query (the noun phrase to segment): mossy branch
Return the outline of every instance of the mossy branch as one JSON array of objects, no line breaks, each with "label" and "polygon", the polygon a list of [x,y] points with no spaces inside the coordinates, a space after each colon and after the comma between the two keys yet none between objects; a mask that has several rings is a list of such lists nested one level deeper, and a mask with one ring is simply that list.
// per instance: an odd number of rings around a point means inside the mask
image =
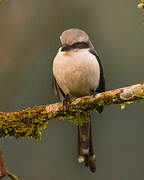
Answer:
[{"label": "mossy branch", "polygon": [[144,99],[144,83],[140,83],[138,84],[122,88],[104,92],[98,94],[94,97],[95,96],[87,96],[75,99],[72,99],[70,104],[68,105],[68,109],[63,108],[63,107],[62,103],[58,103],[47,105],[41,106],[37,106],[32,108],[28,108],[21,111],[13,112],[5,113],[7,112],[0,112],[0,138],[4,138],[8,136],[14,136],[15,138],[24,137],[31,137],[36,139],[40,139],[41,135],[41,130],[46,128],[47,126],[48,120],[56,118],[61,120],[61,119],[65,118],[77,124],[81,123],[77,115],[81,113],[85,113],[88,111],[92,110],[96,110],[101,106],[109,105],[114,104],[121,104],[123,109],[125,103],[128,103],[136,101],[142,99]]}]

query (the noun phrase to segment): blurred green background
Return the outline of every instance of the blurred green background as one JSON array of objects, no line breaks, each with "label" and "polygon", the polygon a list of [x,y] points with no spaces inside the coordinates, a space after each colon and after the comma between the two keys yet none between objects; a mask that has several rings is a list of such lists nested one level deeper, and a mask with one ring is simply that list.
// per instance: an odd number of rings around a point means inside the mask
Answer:
[{"label": "blurred green background", "polygon": [[[86,31],[89,35],[91,40],[102,60],[108,90],[134,84],[143,81],[144,53],[143,47],[144,43],[144,15],[137,7],[138,1],[134,0],[109,1],[103,0],[79,0],[75,1],[69,0],[5,0],[0,6],[0,111],[6,112],[19,110],[31,106],[53,103],[57,101],[53,94],[51,84],[53,59],[60,44],[59,39],[60,34],[65,30],[71,28],[80,28]],[[49,121],[48,127],[42,134],[42,139],[40,142],[29,139],[18,139],[8,138],[0,142],[8,168],[22,180],[38,180],[42,179],[53,180],[73,179],[78,180],[144,180],[144,121],[143,117],[144,107],[143,103],[134,103],[121,110],[120,105],[107,106],[102,114],[92,113],[93,123],[93,139],[95,146],[97,170],[96,175],[92,175],[83,165],[77,163],[76,157],[77,153],[77,145],[76,126],[66,121],[59,121],[53,120]]]}]

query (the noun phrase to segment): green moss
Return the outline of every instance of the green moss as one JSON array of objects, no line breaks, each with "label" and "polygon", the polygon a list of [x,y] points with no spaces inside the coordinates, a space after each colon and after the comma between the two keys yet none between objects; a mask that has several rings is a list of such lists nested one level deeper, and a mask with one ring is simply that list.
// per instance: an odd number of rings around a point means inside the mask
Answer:
[{"label": "green moss", "polygon": [[[56,106],[50,105],[51,106],[40,106],[32,108],[28,108],[22,111],[20,111],[12,113],[6,113],[0,112],[0,138],[4,138],[8,136],[14,136],[15,138],[24,137],[28,137],[36,139],[41,139],[41,130],[45,129],[47,126],[48,120],[51,118],[56,118],[63,117],[63,119],[66,119],[71,122],[77,125],[81,125],[89,120],[88,116],[87,116],[91,109],[97,112],[101,112],[103,108],[104,105],[108,105],[116,103],[121,104],[121,108],[124,109],[126,104],[133,103],[129,101],[127,102],[122,102],[125,100],[122,100],[119,94],[118,94],[111,96],[106,91],[104,95],[103,93],[100,98],[96,99],[90,99],[86,97],[83,99],[78,99],[77,104],[79,105],[74,105],[73,101],[73,99],[71,104],[69,105],[67,109],[63,107],[60,103],[56,104]],[[135,100],[139,100],[140,98],[144,98],[144,95],[140,95],[143,93],[139,94],[137,94],[132,98]],[[46,112],[50,110],[49,109],[51,110],[49,114]],[[45,109],[48,107],[48,110]],[[82,104],[79,103],[81,102]],[[54,113],[53,111],[54,108]]]},{"label": "green moss", "polygon": [[87,116],[87,112],[83,111],[85,112],[77,112],[73,115],[75,116],[69,116],[68,114],[66,118],[71,122],[76,125],[80,125],[80,126],[89,121],[89,118]]},{"label": "green moss", "polygon": [[[13,113],[0,113],[0,130],[1,128],[0,134],[0,138],[4,138],[8,136],[12,136],[16,138],[24,137],[28,137],[33,138],[37,140],[40,140],[41,138],[41,130],[45,129],[47,126],[48,121],[48,117],[47,113],[40,113],[42,112],[46,109],[44,108],[36,107],[32,109],[28,108],[25,110],[20,112],[20,111]],[[81,105],[76,105],[78,106],[71,106],[66,110],[62,108],[54,114],[54,118],[55,116],[56,118],[61,116],[71,122],[77,125],[81,125],[85,122],[88,121],[87,114],[87,110],[88,112],[90,107],[81,107]]]},{"label": "green moss", "polygon": [[99,106],[104,106],[105,104],[104,100],[100,100],[98,103]]},{"label": "green moss", "polygon": [[20,111],[13,113],[0,113],[0,130],[1,128],[0,134],[0,138],[4,138],[8,136],[14,136],[15,138],[24,137],[28,137],[33,138],[38,140],[41,138],[41,134],[40,130],[45,129],[47,126],[47,115],[44,115],[37,111],[37,108],[36,110],[32,109],[27,109],[24,111],[20,112]]},{"label": "green moss", "polygon": [[128,101],[120,104],[121,105],[121,109],[125,109],[126,105],[126,104],[130,104],[134,102],[132,101]]},{"label": "green moss", "polygon": [[135,96],[135,97],[142,98],[144,99],[144,95],[137,93]]},{"label": "green moss", "polygon": [[140,1],[142,2],[138,4],[137,8],[142,9],[144,10],[144,1],[142,0]]},{"label": "green moss", "polygon": [[[76,105],[78,106],[72,106],[68,107],[68,109],[62,113],[64,114],[62,115],[64,120],[69,120],[67,121],[71,122],[76,125],[81,125],[86,122],[88,121],[87,114],[89,110],[90,109],[85,108],[87,107],[83,107],[80,105]],[[56,114],[59,115],[61,114]]]},{"label": "green moss", "polygon": [[126,103],[121,103],[121,109],[125,109],[125,107]]}]

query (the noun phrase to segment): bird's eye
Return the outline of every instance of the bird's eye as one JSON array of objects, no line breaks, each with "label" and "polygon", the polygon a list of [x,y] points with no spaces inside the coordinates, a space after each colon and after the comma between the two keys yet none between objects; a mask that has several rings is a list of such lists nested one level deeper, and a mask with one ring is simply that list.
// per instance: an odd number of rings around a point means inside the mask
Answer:
[{"label": "bird's eye", "polygon": [[72,47],[66,44],[63,44],[61,50],[62,51],[69,51],[71,48]]}]

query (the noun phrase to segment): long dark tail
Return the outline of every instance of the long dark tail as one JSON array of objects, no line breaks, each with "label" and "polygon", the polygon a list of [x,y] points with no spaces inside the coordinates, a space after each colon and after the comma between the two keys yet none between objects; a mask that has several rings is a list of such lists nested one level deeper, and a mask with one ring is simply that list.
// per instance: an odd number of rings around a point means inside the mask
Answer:
[{"label": "long dark tail", "polygon": [[87,114],[87,116],[89,116],[84,118],[89,118],[88,122],[83,124],[82,126],[78,126],[78,161],[79,163],[84,162],[85,162],[85,165],[90,168],[90,169],[93,174],[96,170],[95,156],[92,140],[91,126],[90,113]]}]

